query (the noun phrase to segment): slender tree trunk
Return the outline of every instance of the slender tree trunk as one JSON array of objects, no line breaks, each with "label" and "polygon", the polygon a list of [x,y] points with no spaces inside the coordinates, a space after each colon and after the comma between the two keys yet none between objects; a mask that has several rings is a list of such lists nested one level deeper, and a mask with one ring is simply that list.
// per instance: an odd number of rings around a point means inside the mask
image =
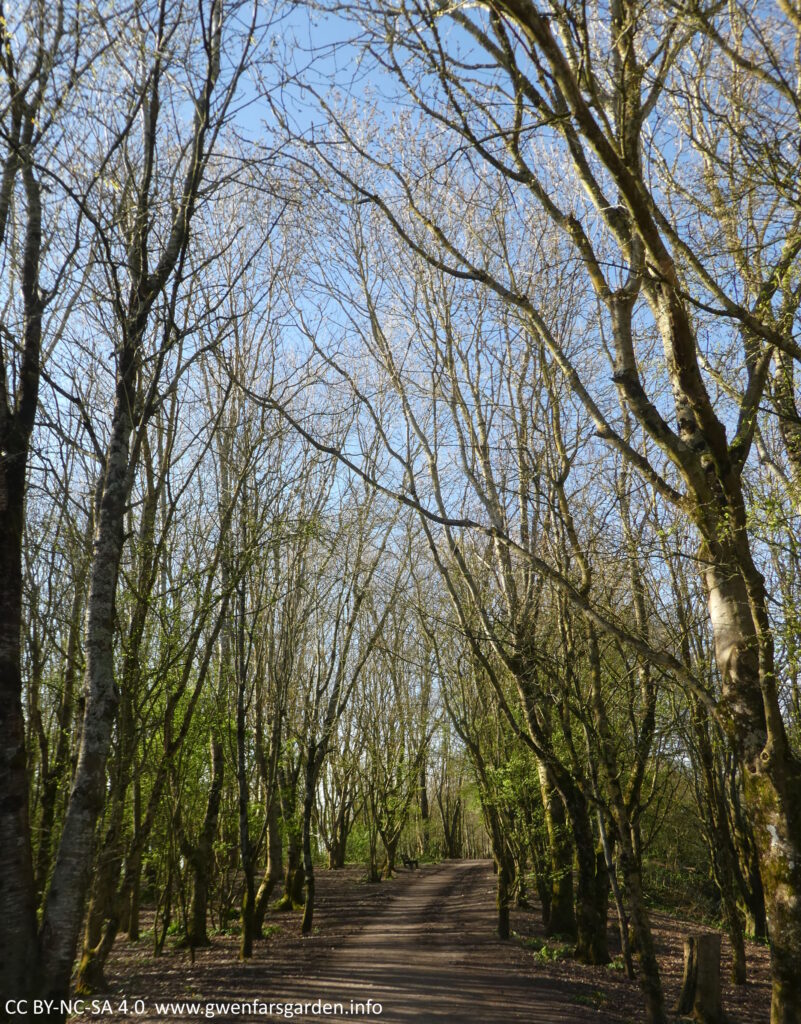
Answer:
[{"label": "slender tree trunk", "polygon": [[641,970],[640,980],[645,1000],[647,1017],[650,1024],[665,1024],[666,1020],[661,980],[649,918],[645,905],[642,883],[641,866],[627,804],[620,785],[620,775],[601,688],[601,663],[595,630],[591,625],[588,629],[588,642],[590,658],[592,703],[594,722],[599,739],[600,755],[600,775],[608,793],[612,820],[615,826],[617,844],[620,851],[620,864]]},{"label": "slender tree trunk", "polygon": [[420,771],[419,786],[419,800],[422,830],[422,856],[427,856],[429,851],[430,839],[430,811],[427,788],[427,778],[425,762],[421,767]]},{"label": "slender tree trunk", "polygon": [[86,919],[82,955],[78,968],[75,986],[77,992],[84,996],[108,988],[103,972],[104,964],[94,953],[101,941],[105,923],[112,917],[122,861],[121,837],[123,806],[118,793],[111,808],[111,819],[94,867],[92,892]]},{"label": "slender tree trunk", "polygon": [[282,835],[278,803],[277,799],[272,799],[268,806],[268,858],[265,874],[257,893],[254,926],[256,937],[261,939],[263,930],[263,923],[272,893],[283,877],[283,860]]},{"label": "slender tree trunk", "polygon": [[496,899],[497,913],[497,927],[498,937],[502,940],[508,940],[511,934],[510,923],[511,890],[513,881],[513,869],[508,855],[503,855],[500,859],[496,858],[497,868],[497,895]]},{"label": "slender tree trunk", "polygon": [[57,735],[54,757],[43,785],[41,817],[39,828],[39,842],[36,861],[36,876],[37,898],[40,901],[45,890],[51,864],[54,828],[59,790],[68,780],[70,729],[73,713],[74,696],[81,627],[81,613],[84,596],[82,582],[78,580],[73,598],[65,662],[64,680],[56,727]]},{"label": "slender tree trunk", "polygon": [[212,774],[204,819],[199,837],[191,859],[192,873],[192,891],[190,901],[187,941],[191,948],[204,947],[210,944],[207,931],[208,896],[211,877],[214,838],[216,834],[224,780],[223,749],[216,732],[212,731],[210,743]]},{"label": "slender tree trunk", "polygon": [[381,881],[381,873],[378,862],[378,831],[374,818],[368,822],[369,861],[368,866],[368,881],[371,883],[377,883]]},{"label": "slender tree trunk", "polygon": [[587,806],[583,796],[574,793],[568,805],[568,813],[573,827],[577,864],[576,919],[576,959],[583,963],[602,964],[609,962],[607,938],[607,902],[605,888],[607,882],[604,864],[599,878],[600,867]]},{"label": "slender tree trunk", "polygon": [[[163,760],[159,764],[150,792],[146,812],[127,849],[123,877],[112,900],[108,904],[101,938],[90,952],[90,967],[93,978],[101,976],[119,930],[129,915],[131,895],[139,875],[142,853],[153,828],[163,792],[168,780],[172,759],[185,740],[197,700],[207,674],[212,652],[226,609],[226,601],[223,600],[218,617],[197,670],[197,676],[181,726],[170,742],[165,744]],[[193,655],[200,636],[201,624],[197,623],[184,668],[183,684],[169,697],[165,711],[164,736],[172,735],[174,714],[181,698],[186,695],[189,670],[194,663]],[[172,898],[171,893],[174,856],[170,852],[170,878],[165,905],[169,916]],[[211,576],[206,587],[211,587]]]},{"label": "slender tree trunk", "polygon": [[703,782],[706,793],[708,825],[711,833],[712,845],[711,855],[714,875],[721,897],[726,925],[732,950],[732,979],[735,984],[742,985],[746,984],[746,965],[743,922],[735,897],[736,858],[729,823],[729,818],[724,797],[715,769],[714,756],[708,732],[707,716],[699,701],[692,699],[692,715],[697,747],[700,755]]},{"label": "slender tree trunk", "polygon": [[[103,971],[110,946],[108,940],[102,941],[111,921],[115,936],[121,913],[130,918],[130,889],[126,890],[124,900],[120,900],[118,889],[123,861],[123,823],[136,741],[134,733],[132,700],[139,674],[139,654],[145,619],[145,601],[140,597],[134,620],[131,642],[122,676],[124,688],[118,718],[116,753],[110,773],[113,785],[110,801],[109,822],[96,873],[97,880],[92,888],[82,954],[76,981],[76,989],[84,995],[108,988]],[[138,872],[134,840],[126,858],[125,875],[128,879]],[[148,593],[150,588],[142,587],[142,594]]]},{"label": "slender tree trunk", "polygon": [[748,851],[743,873],[746,892],[742,895],[746,910],[746,922],[749,933],[755,940],[764,940],[768,938],[767,919],[764,893],[759,865],[757,852],[755,848]]},{"label": "slender tree trunk", "polygon": [[[488,788],[484,764],[480,763],[482,782],[480,789],[480,795],[484,817],[492,846],[493,856],[493,866],[496,876],[496,916],[498,937],[504,941],[510,938],[510,914],[511,894],[514,875],[514,863],[505,837],[503,817],[493,801]],[[478,750],[474,747],[474,753],[478,755]]]},{"label": "slender tree trunk", "polygon": [[[137,848],[133,855],[133,861],[132,874],[134,879],[130,896],[128,921],[127,925],[128,937],[131,942],[138,942],[140,937],[140,905],[142,862],[142,856],[141,849]],[[133,781],[133,815],[134,833],[135,835],[141,830],[141,783],[138,774]]]},{"label": "slender tree trunk", "polygon": [[302,843],[305,889],[305,901],[301,932],[306,935],[311,933],[313,924],[315,889],[314,869],[311,840],[311,824],[314,805],[318,760],[318,749],[315,741],[311,740],[308,747],[306,764],[303,809]]},{"label": "slender tree trunk", "polygon": [[345,863],[346,849],[349,830],[349,814],[347,802],[343,799],[339,809],[333,832],[329,854],[329,869],[336,870],[343,868]]},{"label": "slender tree trunk", "polygon": [[288,837],[286,869],[284,880],[284,894],[282,902],[287,910],[303,902],[303,896],[304,880],[302,862],[302,829],[299,835],[297,828],[293,826]]},{"label": "slender tree trunk", "polygon": [[246,672],[245,655],[245,590],[244,583],[240,585],[237,642],[238,665],[237,670],[237,773],[240,853],[244,884],[241,914],[240,960],[249,959],[252,955],[254,935],[255,895],[254,869],[248,817],[249,798],[245,751]]},{"label": "slender tree trunk", "polygon": [[635,946],[640,966],[640,981],[646,1004],[647,1019],[650,1024],[662,1024],[666,1021],[661,980],[649,917],[645,904],[640,866],[634,855],[631,841],[621,844],[620,859],[625,891],[635,940]]},{"label": "slender tree trunk", "polygon": [[353,795],[349,787],[342,797],[334,827],[331,845],[329,852],[329,869],[334,870],[342,869],[345,865],[348,838],[352,824]]},{"label": "slender tree trunk", "polygon": [[603,813],[599,810],[598,815],[599,831],[611,889],[614,897],[618,917],[619,933],[621,950],[629,979],[636,978],[629,939],[629,921],[623,897],[618,883],[616,869],[612,852],[603,818]]},{"label": "slender tree trunk", "polygon": [[384,872],[384,877],[388,879],[394,874],[396,866],[397,851],[400,838],[400,834],[395,826],[391,832],[386,832],[382,834],[382,841],[384,846],[386,858]]}]

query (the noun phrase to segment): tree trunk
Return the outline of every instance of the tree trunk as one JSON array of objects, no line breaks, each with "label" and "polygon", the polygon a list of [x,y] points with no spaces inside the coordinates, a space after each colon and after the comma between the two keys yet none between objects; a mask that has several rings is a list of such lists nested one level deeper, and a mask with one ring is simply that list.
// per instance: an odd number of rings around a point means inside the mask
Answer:
[{"label": "tree trunk", "polygon": [[569,812],[574,831],[577,865],[576,916],[576,958],[580,963],[601,964],[609,962],[606,913],[608,900],[605,890],[608,879],[603,861],[598,859],[587,807],[583,797],[579,797],[578,802],[569,808]]},{"label": "tree trunk", "polygon": [[384,877],[388,879],[395,873],[397,851],[400,838],[400,833],[396,830],[391,834],[382,833],[382,840],[385,850],[386,858],[384,870]]},{"label": "tree trunk", "polygon": [[482,779],[480,790],[480,797],[485,821],[492,845],[493,855],[493,867],[496,877],[497,932],[500,939],[507,940],[510,936],[510,914],[511,892],[513,880],[513,860],[506,841],[503,818],[492,798],[486,782],[483,763],[480,768]]},{"label": "tree trunk", "polygon": [[430,810],[427,789],[426,767],[424,763],[420,768],[419,789],[419,802],[421,818],[422,832],[422,856],[428,856],[430,841]]},{"label": "tree trunk", "polygon": [[14,997],[25,997],[31,995],[37,960],[36,937],[36,903],[30,836],[28,781],[26,773],[25,727],[21,698],[22,687],[20,653],[22,584],[21,579],[21,550],[25,453],[0,461],[0,508],[5,503],[0,539],[0,721],[0,794],[0,970],[0,991]]},{"label": "tree trunk", "polygon": [[347,842],[353,822],[352,814],[353,802],[353,796],[349,789],[343,797],[338,813],[331,844],[329,851],[329,869],[335,870],[344,868],[347,848]]},{"label": "tree trunk", "polygon": [[652,932],[643,894],[641,869],[633,850],[632,842],[620,844],[620,861],[632,928],[634,935],[634,945],[640,965],[640,981],[646,1004],[647,1019],[652,1024],[664,1024],[665,1014],[661,980]]},{"label": "tree trunk", "polygon": [[245,751],[246,741],[245,732],[246,686],[245,623],[245,588],[242,582],[238,597],[237,662],[237,768],[239,831],[241,865],[244,877],[244,888],[241,911],[241,930],[239,956],[241,961],[252,957],[254,934],[255,896],[254,869],[248,818],[249,798]]},{"label": "tree trunk", "polygon": [[620,851],[620,864],[634,937],[634,942],[641,968],[641,985],[645,999],[647,1018],[650,1024],[665,1024],[665,1012],[661,980],[649,918],[644,901],[638,833],[633,826],[628,804],[620,786],[620,773],[602,691],[602,670],[596,634],[593,627],[589,625],[587,633],[591,668],[591,686],[593,715],[599,740],[599,773],[608,794],[612,821],[615,827],[617,844]]},{"label": "tree trunk", "polygon": [[257,893],[254,926],[256,938],[263,938],[263,924],[270,898],[277,884],[279,884],[283,876],[282,836],[277,799],[272,799],[268,806],[268,858],[266,872]]},{"label": "tree trunk", "polygon": [[297,831],[294,827],[289,836],[287,851],[287,860],[284,881],[284,895],[281,901],[281,908],[290,910],[303,903],[304,874],[301,861],[302,857],[302,835],[298,835]]},{"label": "tree trunk", "polygon": [[377,883],[381,881],[381,873],[378,862],[378,830],[373,817],[368,822],[369,859],[368,868],[368,881],[371,883]]},{"label": "tree trunk", "polygon": [[336,836],[329,851],[329,870],[338,870],[344,868],[345,864],[347,839],[347,832],[340,831]]},{"label": "tree trunk", "polygon": [[207,931],[207,918],[208,896],[213,858],[213,843],[216,834],[224,780],[223,748],[216,734],[212,732],[210,743],[212,774],[203,825],[191,860],[192,874],[192,891],[190,901],[187,941],[191,948],[204,947],[210,944]]},{"label": "tree trunk", "polygon": [[545,922],[547,935],[576,936],[576,923],[573,886],[573,848],[566,822],[565,806],[558,792],[550,782],[545,765],[538,761],[538,772],[546,825],[550,858],[548,908],[548,915]]},{"label": "tree trunk", "polygon": [[40,937],[42,964],[41,995],[59,1001],[67,996],[92,868],[95,825],[105,798],[105,766],[120,695],[115,684],[113,647],[115,594],[124,539],[124,516],[130,486],[129,445],[134,397],[135,358],[130,346],[121,352],[118,385],[93,548],[86,622],[86,698],[78,762],[50,887],[45,902]]},{"label": "tree trunk", "polygon": [[75,988],[77,993],[85,996],[108,988],[103,971],[104,963],[95,953],[101,941],[105,923],[112,917],[122,860],[121,848],[122,806],[118,798],[112,808],[110,824],[93,870],[93,884],[85,928],[82,954],[77,973]]},{"label": "tree trunk", "polygon": [[497,873],[497,897],[496,901],[497,911],[497,927],[498,937],[502,940],[508,940],[510,936],[510,914],[511,890],[513,879],[513,871],[509,856],[505,854],[498,859],[496,855]]},{"label": "tree trunk", "polygon": [[72,721],[74,696],[81,627],[81,611],[84,597],[82,581],[78,579],[72,605],[66,655],[63,687],[56,726],[57,734],[54,758],[43,784],[41,818],[39,828],[39,845],[37,850],[36,873],[37,900],[41,900],[50,870],[53,844],[53,835],[59,789],[67,780],[69,765],[70,727]]},{"label": "tree trunk", "polygon": [[692,699],[692,718],[697,747],[699,753],[706,796],[708,827],[711,834],[711,856],[715,881],[720,892],[727,929],[732,949],[732,981],[743,986],[746,982],[746,966],[743,923],[735,896],[736,857],[729,822],[729,817],[723,792],[716,773],[714,755],[709,735],[706,711],[697,699]]},{"label": "tree trunk", "polygon": [[746,922],[749,934],[756,940],[764,940],[768,938],[767,920],[764,893],[758,859],[757,852],[754,848],[748,858],[745,872],[747,893],[743,896],[746,909]]},{"label": "tree trunk", "polygon": [[[723,681],[722,713],[727,721],[730,736],[745,763],[745,800],[757,841],[771,944],[772,988],[771,1024],[795,1024],[801,1017],[801,909],[801,764],[789,746],[776,691],[772,645],[762,578],[750,563],[750,552],[739,550],[740,565],[710,565],[705,575],[717,662]],[[747,580],[740,570],[744,566]]]},{"label": "tree trunk", "polygon": [[140,905],[141,883],[141,855],[136,854],[132,872],[133,877],[128,908],[128,919],[126,925],[128,940],[132,942],[138,942],[140,938]]},{"label": "tree trunk", "polygon": [[[133,864],[132,868],[133,882],[130,895],[127,927],[128,937],[131,942],[138,942],[140,937],[140,905],[142,862],[142,851],[138,846],[133,855]],[[141,783],[138,774],[133,781],[133,814],[134,834],[138,833],[141,828]]]},{"label": "tree trunk", "polygon": [[314,805],[318,760],[318,749],[316,743],[312,739],[308,747],[305,777],[303,812],[302,841],[303,861],[305,885],[305,902],[301,931],[303,935],[311,934],[313,923],[315,888],[314,869],[311,840],[311,824]]},{"label": "tree trunk", "polygon": [[[19,279],[23,308],[22,330],[14,342],[21,353],[18,376],[14,373],[15,395],[10,392],[11,379],[4,359],[0,400],[0,623],[0,991],[22,998],[33,993],[40,956],[37,947],[36,895],[31,846],[25,725],[21,699],[22,550],[25,508],[25,486],[30,442],[38,406],[44,290],[39,285],[42,244],[41,186],[31,161],[34,118],[21,89],[12,101],[16,137],[8,140],[12,148],[4,166],[2,203],[4,211],[2,236],[5,240],[8,210],[19,170],[22,174],[26,213]],[[8,56],[11,61],[11,43],[7,36]],[[43,71],[41,89],[47,76]]]},{"label": "tree trunk", "polygon": [[699,1024],[725,1024],[726,1019],[722,1009],[720,967],[721,938],[718,933],[692,934],[685,939],[684,948],[684,975],[682,989],[676,1008],[677,1013],[684,1016],[691,1014]]}]

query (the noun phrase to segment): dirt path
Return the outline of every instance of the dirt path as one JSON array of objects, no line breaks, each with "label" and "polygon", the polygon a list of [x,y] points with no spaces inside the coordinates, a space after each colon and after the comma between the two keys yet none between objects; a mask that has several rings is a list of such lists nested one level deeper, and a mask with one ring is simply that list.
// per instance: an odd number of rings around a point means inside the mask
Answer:
[{"label": "dirt path", "polygon": [[[202,1021],[378,1021],[394,1024],[639,1024],[644,1018],[638,984],[608,967],[583,967],[569,959],[557,961],[535,957],[520,941],[503,943],[495,938],[495,881],[490,862],[455,861],[406,872],[380,885],[365,884],[361,868],[319,873],[314,935],[301,939],[298,915],[270,915],[271,938],[256,944],[252,961],[238,962],[236,935],[216,935],[211,947],[198,950],[194,961],[180,946],[170,945],[155,959],[146,942],[118,941],[109,964],[110,1012],[85,1012],[73,1020],[126,1024]],[[725,981],[729,955],[724,941],[724,1004],[732,1024],[764,1024],[769,1015],[770,994],[767,950],[749,944],[749,988],[735,989]],[[675,1003],[681,982],[682,936],[698,926],[654,913],[657,944],[668,1007]],[[541,916],[535,908],[513,910],[513,928],[536,945],[543,941]],[[319,1003],[341,1004],[344,1012],[321,1013]],[[615,949],[614,929],[610,923],[610,944]]]},{"label": "dirt path", "polygon": [[[112,1013],[80,1015],[76,1021],[133,1022],[222,1020],[239,1022],[272,1020],[416,1022],[429,1024],[599,1024],[599,1014],[575,1001],[583,986],[568,978],[550,978],[533,969],[531,954],[515,943],[503,943],[495,938],[495,880],[489,862],[455,861],[413,871],[379,887],[335,883],[335,872],[327,879],[314,937],[301,941],[297,934],[297,917],[284,918],[283,935],[257,945],[254,959],[244,964],[236,960],[236,939],[218,939],[210,950],[198,950],[196,962],[188,963],[186,951],[171,950],[156,960],[141,946],[123,941],[115,952],[109,974]],[[298,1012],[296,1005],[317,1003],[342,1004],[343,1012]],[[254,1014],[250,1006],[230,1006],[234,1002],[261,1004]]]},{"label": "dirt path", "polygon": [[282,988],[282,999],[307,1001],[319,998],[344,1004],[346,1013],[326,1019],[351,1021],[350,1003],[380,1002],[382,1022],[436,1022],[440,1024],[512,1024],[556,1024],[561,1021],[598,1023],[598,1015],[575,1003],[568,985],[533,976],[526,963],[531,959],[518,947],[494,939],[494,879],[488,862],[451,862],[420,876],[393,899],[380,915],[325,958],[318,971]]}]

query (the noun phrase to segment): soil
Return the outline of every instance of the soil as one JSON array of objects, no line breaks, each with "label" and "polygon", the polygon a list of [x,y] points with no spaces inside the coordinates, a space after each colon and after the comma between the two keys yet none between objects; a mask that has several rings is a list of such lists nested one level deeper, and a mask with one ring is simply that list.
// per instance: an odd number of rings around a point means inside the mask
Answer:
[{"label": "soil", "polygon": [[[143,941],[118,940],[108,965],[109,1003],[85,1011],[83,1021],[101,1013],[103,1021],[282,1020],[345,1020],[362,1017],[400,1024],[411,1021],[435,1024],[639,1024],[645,1019],[639,988],[618,966],[585,967],[569,959],[565,945],[545,939],[538,908],[516,909],[511,917],[516,939],[503,943],[495,938],[495,881],[489,861],[453,861],[400,872],[397,877],[377,885],[366,884],[360,867],[318,873],[314,934],[305,939],[299,937],[299,914],[270,914],[271,935],[257,945],[251,962],[239,963],[236,936],[215,936],[211,946],[194,952],[169,944],[158,958]],[[749,984],[742,990],[728,984],[729,950],[723,938],[724,1004],[730,1024],[768,1024],[770,999],[768,952],[759,944],[748,947]],[[683,936],[699,926],[654,912],[653,920],[668,1007],[675,1005],[681,982]],[[181,1001],[200,1004],[170,1008],[156,1004]],[[610,927],[610,950],[617,950],[616,929]]]}]

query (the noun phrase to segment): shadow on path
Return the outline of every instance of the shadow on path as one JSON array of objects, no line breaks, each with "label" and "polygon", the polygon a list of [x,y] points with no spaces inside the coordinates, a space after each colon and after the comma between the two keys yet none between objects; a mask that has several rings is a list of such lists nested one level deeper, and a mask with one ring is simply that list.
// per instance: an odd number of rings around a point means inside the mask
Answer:
[{"label": "shadow on path", "polygon": [[[495,921],[495,884],[489,862],[456,861],[424,873],[389,903],[379,916],[322,959],[312,975],[296,978],[281,987],[281,999],[291,1002],[323,1001],[343,1003],[345,1015],[312,1018],[310,1014],[296,1019],[354,1020],[355,1016],[385,1022],[447,1022],[451,1024],[510,1024],[516,1022],[547,1024],[598,1022],[598,1013],[574,1002],[568,983],[534,977],[526,967],[526,953],[512,943],[503,943],[493,937]],[[368,999],[381,1004],[381,1016],[350,1013],[352,1003],[366,1003]]]}]

